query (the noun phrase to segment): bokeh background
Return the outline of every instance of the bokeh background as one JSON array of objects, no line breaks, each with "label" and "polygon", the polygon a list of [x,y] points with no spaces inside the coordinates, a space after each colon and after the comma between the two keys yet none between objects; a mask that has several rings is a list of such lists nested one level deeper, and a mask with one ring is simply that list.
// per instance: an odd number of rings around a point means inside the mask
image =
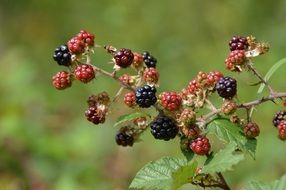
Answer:
[{"label": "bokeh background", "polygon": [[[148,50],[159,60],[158,65],[161,74],[160,91],[169,90],[181,90],[198,71],[222,70],[227,75],[231,75],[239,79],[239,102],[255,98],[256,87],[247,86],[257,81],[251,74],[230,73],[224,69],[224,60],[229,51],[227,44],[232,35],[253,35],[262,40],[268,41],[271,45],[270,53],[256,59],[256,66],[264,75],[273,64],[286,56],[286,22],[285,18],[286,1],[249,0],[231,1],[224,0],[202,1],[188,0],[170,1],[166,0],[148,1],[120,0],[90,1],[64,0],[59,1],[41,0],[0,0],[0,7],[0,127],[0,190],[39,189],[71,190],[114,189],[126,189],[137,171],[146,163],[164,156],[182,157],[177,140],[167,142],[155,141],[149,132],[143,135],[143,142],[137,143],[131,148],[118,147],[113,139],[116,129],[112,126],[119,114],[133,112],[123,106],[121,101],[114,105],[110,117],[104,125],[95,126],[85,120],[86,98],[91,94],[105,90],[114,95],[119,86],[109,79],[100,76],[95,82],[85,85],[75,81],[71,89],[59,92],[51,86],[51,78],[56,72],[65,69],[58,66],[52,59],[53,50],[59,45],[65,43],[82,28],[96,34],[96,42],[101,45],[112,44],[117,47],[127,47],[140,52]],[[283,109],[281,104],[266,103],[254,113],[254,118],[261,127],[262,135],[258,137],[257,160],[253,161],[250,156],[232,171],[226,173],[226,178],[233,188],[239,189],[249,181],[255,179],[265,181],[270,181],[278,178],[286,172],[285,158],[286,154],[286,145],[276,138],[276,131],[271,124],[272,115],[278,110]],[[285,77],[286,66],[283,66],[270,81],[275,89],[285,90]],[[98,48],[92,60],[101,67],[111,69],[107,62],[111,58]],[[197,188],[186,186],[181,189]]]}]

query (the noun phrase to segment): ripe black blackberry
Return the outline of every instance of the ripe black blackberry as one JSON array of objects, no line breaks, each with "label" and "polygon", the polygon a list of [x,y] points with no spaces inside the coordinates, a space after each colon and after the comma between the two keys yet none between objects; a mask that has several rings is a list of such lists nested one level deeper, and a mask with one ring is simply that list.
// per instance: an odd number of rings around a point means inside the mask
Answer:
[{"label": "ripe black blackberry", "polygon": [[216,85],[216,89],[220,97],[228,99],[231,99],[236,95],[237,91],[237,84],[236,80],[230,77],[221,77],[217,83]]},{"label": "ripe black blackberry", "polygon": [[249,45],[247,39],[247,38],[240,36],[233,36],[229,43],[229,46],[231,51],[238,50],[247,50],[247,49]]},{"label": "ripe black blackberry", "polygon": [[132,146],[134,142],[134,140],[133,136],[131,136],[122,131],[118,131],[115,137],[115,140],[117,144],[125,147],[126,146]]},{"label": "ripe black blackberry", "polygon": [[127,49],[123,48],[121,49],[114,55],[114,59],[116,64],[117,65],[122,68],[126,68],[132,64],[134,57],[134,55],[130,49]]},{"label": "ripe black blackberry", "polygon": [[58,47],[57,47],[54,52],[53,58],[59,65],[70,66],[71,64],[71,53],[70,53],[68,48],[67,45],[62,45]]},{"label": "ripe black blackberry", "polygon": [[178,133],[178,128],[175,120],[166,116],[159,116],[150,124],[151,130],[152,135],[157,139],[161,139],[167,141],[171,139],[175,138]]},{"label": "ripe black blackberry", "polygon": [[88,121],[89,121],[95,124],[96,125],[102,123],[106,122],[105,121],[105,112],[99,109],[95,106],[91,106],[93,107],[89,107],[88,110],[85,111],[85,115]]},{"label": "ripe black blackberry", "polygon": [[272,122],[275,127],[277,127],[281,121],[286,119],[285,117],[286,113],[286,111],[280,111],[276,112],[276,113],[273,118]]},{"label": "ripe black blackberry", "polygon": [[140,106],[138,107],[147,108],[155,104],[157,100],[156,93],[156,88],[148,85],[144,85],[144,86],[137,89],[135,94],[136,98],[136,103]]},{"label": "ripe black blackberry", "polygon": [[153,67],[155,68],[156,67],[157,59],[152,56],[149,52],[145,51],[144,53],[143,51],[143,60],[145,64],[148,68]]}]

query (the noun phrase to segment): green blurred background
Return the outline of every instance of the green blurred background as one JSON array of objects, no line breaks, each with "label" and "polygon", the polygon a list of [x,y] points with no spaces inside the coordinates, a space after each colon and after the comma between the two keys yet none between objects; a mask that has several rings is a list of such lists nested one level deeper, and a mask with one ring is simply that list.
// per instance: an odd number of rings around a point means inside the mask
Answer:
[{"label": "green blurred background", "polygon": [[[101,45],[112,44],[117,47],[127,47],[140,52],[148,49],[159,61],[158,67],[161,75],[160,90],[181,90],[198,71],[222,70],[227,75],[234,75],[239,81],[239,100],[243,101],[255,98],[256,87],[246,87],[257,80],[250,74],[230,73],[224,69],[224,60],[229,50],[227,44],[232,35],[253,35],[262,40],[268,41],[271,45],[270,53],[256,59],[256,66],[264,75],[272,64],[286,56],[286,1],[282,0],[247,0],[235,1],[220,0],[204,1],[186,0],[170,1],[166,0],[148,1],[123,0],[119,1],[91,1],[63,0],[59,1],[41,0],[0,0],[0,77],[0,190],[29,189],[83,190],[96,189],[126,189],[137,171],[146,163],[164,156],[182,157],[177,140],[167,142],[155,141],[149,132],[143,135],[144,142],[137,143],[131,148],[120,148],[113,142],[116,129],[112,126],[118,115],[131,110],[120,107],[121,101],[111,109],[120,108],[120,113],[112,112],[105,125],[95,127],[85,119],[86,99],[90,94],[106,90],[113,95],[119,87],[109,79],[100,77],[93,83],[86,85],[75,82],[72,88],[64,91],[56,91],[51,84],[51,76],[62,69],[52,59],[53,49],[67,41],[81,29],[85,29],[96,34],[96,42]],[[234,188],[239,189],[250,180],[255,179],[266,181],[274,180],[286,172],[285,158],[286,154],[285,144],[276,138],[276,131],[271,124],[272,115],[283,106],[266,103],[253,116],[261,127],[262,134],[258,139],[257,160],[253,161],[249,156],[232,172],[226,173],[226,178]],[[275,89],[285,90],[285,83],[283,78],[286,68],[282,67],[271,80]],[[98,48],[93,59],[100,67],[112,69],[107,63],[110,58]],[[190,189],[189,185],[181,189]]]}]

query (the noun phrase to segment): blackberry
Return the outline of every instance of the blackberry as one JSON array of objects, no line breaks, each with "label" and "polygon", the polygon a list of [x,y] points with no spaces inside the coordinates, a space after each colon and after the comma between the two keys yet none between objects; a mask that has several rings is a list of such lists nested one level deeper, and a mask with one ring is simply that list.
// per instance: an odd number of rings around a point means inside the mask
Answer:
[{"label": "blackberry", "polygon": [[247,49],[249,45],[247,39],[247,38],[240,36],[233,36],[229,43],[229,46],[231,51],[238,50],[245,50]]},{"label": "blackberry", "polygon": [[169,117],[165,116],[158,116],[150,125],[152,134],[155,138],[156,139],[161,139],[167,141],[171,139],[175,138],[178,133],[178,128],[175,120]]},{"label": "blackberry", "polygon": [[58,47],[57,47],[54,52],[53,59],[60,65],[66,66],[70,66],[71,64],[71,55],[67,46],[68,45],[62,45]]},{"label": "blackberry", "polygon": [[282,140],[286,140],[286,120],[282,120],[277,127],[278,129],[278,137]]},{"label": "blackberry", "polygon": [[130,49],[127,49],[123,48],[119,50],[114,56],[115,64],[122,68],[126,68],[132,64],[134,57],[134,55]]},{"label": "blackberry", "polygon": [[205,137],[199,137],[195,139],[190,143],[190,147],[194,153],[200,155],[204,155],[208,154],[208,153],[210,150],[211,146],[209,142],[209,139]]},{"label": "blackberry", "polygon": [[52,77],[52,83],[55,88],[59,90],[61,90],[65,89],[69,87],[71,87],[72,84],[71,77],[70,73],[69,73],[65,71],[60,71],[62,72],[59,72],[55,75]]},{"label": "blackberry", "polygon": [[159,73],[156,69],[157,68],[150,67],[152,68],[147,68],[144,70],[143,77],[144,81],[148,83],[146,84],[156,84],[158,82],[160,74]]},{"label": "blackberry", "polygon": [[84,83],[88,83],[89,82],[95,78],[95,71],[91,65],[86,64],[83,64],[79,65],[75,68],[74,73],[76,79]]},{"label": "blackberry", "polygon": [[91,106],[93,107],[89,107],[88,110],[85,111],[85,115],[88,121],[89,121],[95,124],[96,125],[102,123],[106,122],[105,121],[105,117],[106,113],[103,111],[99,109],[95,106]]},{"label": "blackberry", "polygon": [[258,136],[259,136],[260,132],[260,130],[257,124],[252,122],[250,122],[244,125],[244,133],[247,138],[254,138]]},{"label": "blackberry", "polygon": [[189,139],[194,139],[198,137],[199,137],[199,136],[201,132],[201,131],[197,124],[192,124],[188,125],[184,125],[181,127],[181,131],[184,135],[185,136]]},{"label": "blackberry", "polygon": [[162,106],[166,109],[170,111],[178,110],[181,106],[182,102],[182,98],[175,92],[164,92],[159,95],[159,100]]},{"label": "blackberry", "polygon": [[277,127],[281,121],[286,119],[285,117],[286,113],[285,111],[278,111],[274,116],[272,122],[275,127]]},{"label": "blackberry", "polygon": [[126,93],[124,96],[124,102],[127,106],[132,108],[133,107],[136,105],[136,101],[135,103],[136,99],[135,94],[134,92],[128,92],[130,93]]},{"label": "blackberry", "polygon": [[221,77],[216,85],[216,89],[220,97],[224,98],[229,99],[233,98],[236,94],[237,92],[237,84],[236,80],[230,77]]},{"label": "blackberry", "polygon": [[126,132],[118,131],[115,137],[115,140],[117,144],[125,147],[126,146],[132,146],[134,142],[134,140],[133,136],[131,136],[125,133]]},{"label": "blackberry", "polygon": [[155,104],[157,100],[156,93],[156,88],[148,85],[144,85],[144,86],[137,89],[135,94],[136,98],[136,103],[140,106],[138,107],[146,108],[150,107],[150,106]]},{"label": "blackberry", "polygon": [[145,64],[148,68],[153,67],[155,68],[156,67],[157,59],[152,56],[149,52],[145,51],[144,53],[143,51],[143,60]]}]

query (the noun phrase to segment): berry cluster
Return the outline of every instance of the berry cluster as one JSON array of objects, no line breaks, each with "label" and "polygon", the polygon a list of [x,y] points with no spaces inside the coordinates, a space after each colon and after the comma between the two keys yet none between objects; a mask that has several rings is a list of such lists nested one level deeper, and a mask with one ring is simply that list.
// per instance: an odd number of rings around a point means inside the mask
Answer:
[{"label": "berry cluster", "polygon": [[88,108],[85,112],[85,115],[88,121],[89,121],[96,125],[105,122],[105,118],[108,111],[108,106],[110,102],[110,100],[108,94],[105,92],[103,92],[97,95],[92,95],[88,98],[87,102],[89,107]]},{"label": "berry cluster", "polygon": [[85,54],[89,54],[90,51],[94,45],[94,35],[82,29],[77,35],[67,42],[67,45],[62,45],[55,49],[54,53],[53,58],[58,64],[64,66],[69,67],[69,71],[61,71],[54,75],[52,79],[52,83],[55,88],[60,90],[65,89],[71,86],[73,79],[76,79],[84,83],[88,83],[95,78],[96,71],[92,65],[86,64],[81,63],[77,57],[79,57]]},{"label": "berry cluster", "polygon": [[[260,132],[258,125],[250,120],[251,115],[247,115],[246,120],[240,119],[236,113],[238,109],[242,108],[248,110],[252,105],[237,104],[235,100],[238,91],[236,78],[225,76],[219,71],[204,72],[200,71],[179,93],[171,91],[157,93],[160,74],[156,67],[157,61],[150,53],[146,51],[142,53],[134,52],[130,49],[126,48],[122,48],[118,50],[114,47],[109,45],[104,47],[107,53],[111,55],[111,60],[114,65],[112,73],[103,70],[91,63],[92,48],[95,46],[94,35],[86,31],[82,30],[77,35],[67,42],[67,45],[62,45],[55,49],[53,59],[60,65],[68,67],[69,71],[60,71],[52,78],[54,88],[61,90],[70,87],[73,80],[77,80],[83,83],[88,83],[101,74],[110,77],[120,83],[121,87],[115,96],[113,102],[124,92],[123,99],[124,103],[130,108],[138,110],[141,113],[143,109],[153,107],[160,113],[153,118],[140,113],[138,117],[129,116],[124,118],[123,126],[118,130],[115,136],[115,140],[118,145],[125,146],[132,146],[139,138],[139,137],[148,127],[155,139],[169,141],[179,135],[184,144],[184,149],[199,155],[209,155],[211,146],[208,136],[207,124],[216,116],[224,117],[232,122],[242,126],[245,137],[250,138],[256,138]],[[248,37],[234,36],[229,43],[230,53],[225,61],[226,68],[231,71],[241,71],[245,68],[250,68],[252,58],[264,53],[268,51],[268,46],[264,43],[258,43],[254,37]],[[105,91],[96,95],[93,95],[88,98],[88,108],[85,113],[87,120],[97,125],[105,122],[111,102],[109,96]],[[277,128],[280,139],[286,140],[286,111],[280,111],[274,116],[273,123]],[[212,103],[210,97],[216,93],[222,99],[221,103],[218,107]],[[117,76],[118,71],[130,71],[125,68],[131,68],[136,74],[124,73],[120,76]],[[201,108],[209,108],[210,113],[205,115],[201,113],[205,111]]]},{"label": "berry cluster", "polygon": [[226,59],[225,60],[225,65],[228,70],[236,72],[241,72],[242,70],[247,68],[250,63],[251,65],[251,58],[258,56],[258,55],[266,53],[269,49],[269,45],[265,43],[261,43],[257,42],[255,38],[251,36],[246,37],[240,36],[233,36],[229,42],[229,46],[230,52]]}]

